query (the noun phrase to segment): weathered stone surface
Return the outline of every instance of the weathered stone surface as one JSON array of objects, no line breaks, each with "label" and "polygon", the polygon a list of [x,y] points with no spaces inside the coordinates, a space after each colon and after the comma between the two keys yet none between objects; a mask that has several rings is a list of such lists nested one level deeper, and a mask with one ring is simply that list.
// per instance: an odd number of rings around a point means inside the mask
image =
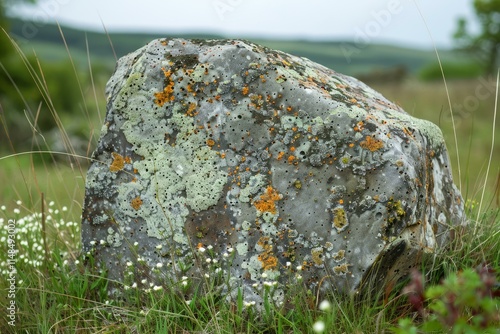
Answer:
[{"label": "weathered stone surface", "polygon": [[168,286],[187,279],[195,283],[204,281],[204,274],[217,272],[228,280],[230,294],[242,286],[245,300],[261,301],[262,284],[276,282],[274,298],[280,303],[287,284],[302,284],[308,289],[355,291],[370,283],[380,287],[401,277],[427,253],[433,253],[448,240],[450,227],[465,223],[461,196],[453,184],[445,145],[439,128],[429,122],[412,117],[363,83],[302,58],[238,40],[208,41],[174,39],[157,40],[119,60],[116,70],[107,85],[108,109],[100,140],[87,179],[82,231],[84,250],[93,252],[98,265],[106,265],[111,278],[121,280],[128,267],[133,268],[138,285],[143,277]]}]

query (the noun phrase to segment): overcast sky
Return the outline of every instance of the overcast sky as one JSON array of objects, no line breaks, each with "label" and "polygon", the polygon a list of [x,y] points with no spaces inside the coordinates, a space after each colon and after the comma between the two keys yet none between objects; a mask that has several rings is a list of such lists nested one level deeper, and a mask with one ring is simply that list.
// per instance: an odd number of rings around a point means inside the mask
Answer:
[{"label": "overcast sky", "polygon": [[[232,37],[300,38],[330,40],[349,39],[364,42],[382,42],[428,48],[432,48],[432,39],[438,47],[452,47],[452,36],[458,16],[473,18],[472,0],[355,0],[351,1],[323,0],[139,0],[38,0],[38,5],[29,7],[15,8],[15,12],[20,13],[27,18],[45,22],[57,22],[75,27],[102,31],[103,22],[109,31],[154,32],[169,34],[187,32],[217,33]],[[430,32],[426,28],[426,23]]]}]

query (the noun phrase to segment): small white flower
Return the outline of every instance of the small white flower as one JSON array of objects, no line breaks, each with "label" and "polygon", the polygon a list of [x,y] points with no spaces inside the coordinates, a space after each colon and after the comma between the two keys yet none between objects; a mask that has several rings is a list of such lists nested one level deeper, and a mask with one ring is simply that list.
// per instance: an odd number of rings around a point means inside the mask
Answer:
[{"label": "small white flower", "polygon": [[142,285],[143,284],[146,284],[147,283],[147,279],[145,279],[141,280]]},{"label": "small white flower", "polygon": [[256,288],[258,287],[258,283],[256,283],[252,284],[253,287]]},{"label": "small white flower", "polygon": [[90,241],[90,245],[94,246],[95,244],[96,246],[96,242],[97,241],[94,240]]},{"label": "small white flower", "polygon": [[301,271],[302,270],[302,266],[300,265],[296,267],[297,271]]},{"label": "small white flower", "polygon": [[207,250],[203,247],[199,247],[198,250],[200,253],[203,253]]},{"label": "small white flower", "polygon": [[157,263],[156,266],[158,268],[162,268],[163,267],[163,263]]},{"label": "small white flower", "polygon": [[261,274],[262,279],[263,278],[267,278],[268,277],[267,272],[266,274],[265,272]]},{"label": "small white flower", "polygon": [[235,250],[231,247],[227,249],[228,253],[231,253]]},{"label": "small white flower", "polygon": [[299,280],[303,279],[302,278],[302,276],[300,275],[296,275],[296,279]]},{"label": "small white flower", "polygon": [[106,243],[106,241],[101,239],[100,242],[101,245],[105,245]]},{"label": "small white flower", "polygon": [[136,240],[136,243],[135,241],[133,245],[136,247],[138,246],[138,242]]},{"label": "small white flower", "polygon": [[205,278],[209,278],[210,277],[208,273],[206,273],[204,274]]},{"label": "small white flower", "polygon": [[213,248],[213,246],[212,245],[208,245],[207,248],[208,250],[212,250]]},{"label": "small white flower", "polygon": [[63,212],[65,212],[69,209],[65,206],[63,206],[62,209]]},{"label": "small white flower", "polygon": [[190,305],[191,301],[192,300],[187,300],[185,301],[187,305]]},{"label": "small white flower", "polygon": [[137,288],[137,284],[138,283],[134,282],[131,287],[133,288]]},{"label": "small white flower", "polygon": [[126,285],[124,287],[125,290],[129,290],[130,288],[130,286]]},{"label": "small white flower", "polygon": [[146,293],[150,293],[151,291],[151,289],[149,288],[147,289],[145,289],[144,292]]},{"label": "small white flower", "polygon": [[216,264],[217,262],[218,264],[218,259],[214,258],[213,260],[212,258],[212,262]]},{"label": "small white flower", "polygon": [[291,266],[291,262],[286,262],[286,267],[290,267]]},{"label": "small white flower", "polygon": [[331,308],[331,303],[327,300],[323,300],[319,305],[319,309],[322,311],[329,311]]},{"label": "small white flower", "polygon": [[16,203],[19,207],[22,203],[22,201],[18,200],[17,202],[16,200]]},{"label": "small white flower", "polygon": [[109,305],[110,301],[109,303],[109,300],[106,300],[105,303],[107,305]]},{"label": "small white flower", "polygon": [[208,257],[205,261],[207,262],[205,263],[211,263],[212,260],[209,258]]},{"label": "small white flower", "polygon": [[162,290],[162,286],[154,286],[153,289],[155,291],[157,291]]},{"label": "small white flower", "polygon": [[3,212],[4,211],[6,210],[6,206],[4,205],[3,204],[0,208]]},{"label": "small white flower", "polygon": [[229,257],[229,255],[226,251],[224,254],[223,252],[223,257],[225,258]]},{"label": "small white flower", "polygon": [[160,244],[159,244],[155,247],[157,250],[161,250],[162,249],[162,245]]},{"label": "small white flower", "polygon": [[20,212],[21,211],[17,208],[16,208],[12,211],[16,214],[19,214]]},{"label": "small white flower", "polygon": [[126,261],[126,266],[129,267],[133,265],[133,263],[129,261],[127,263]]},{"label": "small white flower", "polygon": [[319,320],[313,324],[313,331],[317,333],[323,333],[325,329],[325,323],[323,321]]},{"label": "small white flower", "polygon": [[182,281],[181,283],[183,286],[187,286],[188,282],[186,281]]},{"label": "small white flower", "polygon": [[81,262],[79,260],[75,260],[74,264],[77,265]]},{"label": "small white flower", "polygon": [[185,281],[189,278],[186,276],[182,276],[181,280],[184,281]]},{"label": "small white flower", "polygon": [[54,201],[50,201],[49,204],[49,206],[53,206],[55,204]]}]

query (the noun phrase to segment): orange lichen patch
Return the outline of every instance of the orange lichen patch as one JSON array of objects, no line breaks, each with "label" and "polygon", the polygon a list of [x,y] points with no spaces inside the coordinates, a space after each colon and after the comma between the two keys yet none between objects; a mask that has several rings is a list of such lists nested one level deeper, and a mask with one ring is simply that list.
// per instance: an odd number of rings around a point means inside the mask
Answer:
[{"label": "orange lichen patch", "polygon": [[155,93],[155,98],[156,98],[154,102],[160,107],[164,105],[165,103],[174,101],[175,100],[175,96],[173,95],[174,91],[174,82],[170,81],[168,85],[166,86],[162,92],[159,92]]},{"label": "orange lichen patch", "polygon": [[206,144],[210,147],[213,147],[215,145],[215,141],[212,139],[210,138],[206,140]]},{"label": "orange lichen patch", "polygon": [[109,168],[111,172],[117,172],[121,170],[123,170],[125,162],[125,158],[119,154],[114,152],[112,152],[113,159],[114,159]]},{"label": "orange lichen patch", "polygon": [[280,160],[284,157],[285,153],[286,152],[281,151],[278,153],[277,160]]},{"label": "orange lichen patch", "polygon": [[263,236],[258,240],[257,245],[259,246],[264,250],[262,253],[258,255],[258,260],[262,263],[262,267],[264,270],[268,270],[276,267],[278,262],[278,259],[273,255],[272,251],[273,247],[270,243],[270,238],[265,236]]},{"label": "orange lichen patch", "polygon": [[192,102],[191,104],[190,102],[188,109],[186,113],[186,115],[192,117],[196,115],[197,113],[195,111],[197,106],[196,103]]},{"label": "orange lichen patch", "polygon": [[130,203],[133,209],[138,210],[139,210],[141,206],[143,203],[143,202],[139,196],[135,198],[130,202],[132,203]]},{"label": "orange lichen patch", "polygon": [[287,158],[288,163],[293,163],[295,159],[295,156],[291,155]]},{"label": "orange lichen patch", "polygon": [[376,151],[382,148],[384,145],[382,141],[375,139],[374,138],[370,136],[366,136],[366,138],[364,142],[363,140],[360,144],[361,147],[369,150],[372,152]]},{"label": "orange lichen patch", "polygon": [[249,91],[249,90],[248,86],[244,86],[242,90],[242,94],[244,95],[248,95]]},{"label": "orange lichen patch", "polygon": [[263,212],[269,212],[272,214],[276,214],[276,203],[274,203],[282,198],[282,197],[277,191],[270,186],[268,186],[264,194],[260,196],[260,199],[255,201],[254,205],[258,211]]},{"label": "orange lichen patch", "polygon": [[355,98],[351,98],[349,101],[354,104],[358,103],[357,102],[357,100]]},{"label": "orange lichen patch", "polygon": [[278,259],[269,252],[265,252],[259,255],[258,256],[258,260],[262,263],[262,267],[265,271],[266,270],[272,269],[276,267],[278,262]]},{"label": "orange lichen patch", "polygon": [[359,121],[354,128],[354,131],[359,132],[361,132],[364,128],[364,123],[363,121]]}]

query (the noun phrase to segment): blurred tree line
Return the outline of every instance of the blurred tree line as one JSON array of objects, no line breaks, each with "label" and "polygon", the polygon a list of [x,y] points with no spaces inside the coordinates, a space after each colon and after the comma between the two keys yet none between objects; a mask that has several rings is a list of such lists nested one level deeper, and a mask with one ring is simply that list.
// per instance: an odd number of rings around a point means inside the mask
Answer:
[{"label": "blurred tree line", "polygon": [[457,27],[454,37],[458,49],[471,53],[482,63],[485,74],[496,74],[498,67],[500,47],[500,0],[473,0],[473,6],[479,25],[480,30],[477,34],[473,34],[469,31],[468,22],[465,18],[458,18]]},{"label": "blurred tree line", "polygon": [[[82,94],[76,81],[75,72],[69,58],[63,62],[53,62],[41,61],[33,54],[25,54],[17,47],[16,43],[9,34],[9,21],[6,13],[14,1],[6,0],[0,0],[0,145],[0,149],[2,153],[35,149],[40,150],[54,149],[54,144],[60,149],[68,144],[60,145],[65,139],[61,138],[56,119],[70,118],[77,113],[81,116],[81,108]],[[90,134],[84,133],[86,128],[82,126],[71,134],[77,141],[85,142]],[[36,0],[23,0],[20,2],[33,3]]]}]

